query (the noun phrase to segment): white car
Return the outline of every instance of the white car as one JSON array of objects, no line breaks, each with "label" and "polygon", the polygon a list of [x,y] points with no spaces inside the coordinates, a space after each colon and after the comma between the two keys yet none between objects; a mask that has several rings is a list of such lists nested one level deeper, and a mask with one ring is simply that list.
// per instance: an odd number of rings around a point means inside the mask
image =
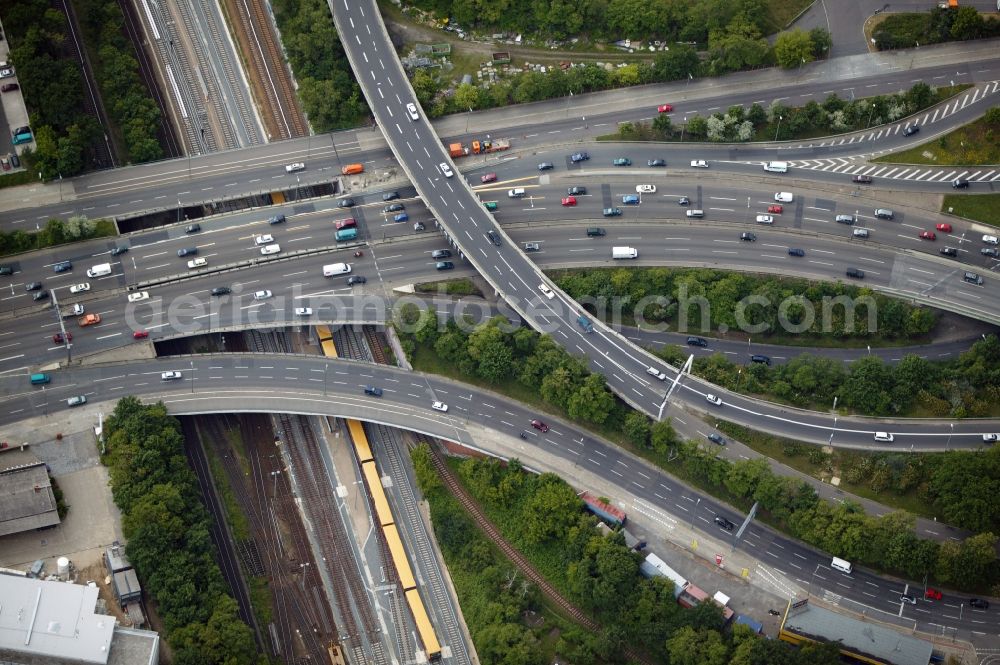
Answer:
[{"label": "white car", "polygon": [[708,163],[704,160],[692,160],[690,163],[691,167],[700,168],[708,168]]},{"label": "white car", "polygon": [[286,172],[291,173],[303,170],[305,169],[305,163],[293,163],[285,166]]},{"label": "white car", "polygon": [[187,262],[188,269],[192,269],[207,266],[207,259],[203,258],[197,258]]},{"label": "white car", "polygon": [[274,239],[272,235],[267,234],[265,235],[259,235],[255,237],[254,241],[257,246],[270,244],[274,242]]},{"label": "white car", "polygon": [[439,166],[442,172],[447,178],[451,178],[454,174],[450,167],[447,163],[440,163]]},{"label": "white car", "polygon": [[161,373],[161,381],[177,380],[182,378],[182,371],[167,371]]},{"label": "white car", "polygon": [[135,292],[128,295],[127,298],[128,302],[131,303],[137,302],[149,299],[149,293],[145,291]]},{"label": "white car", "polygon": [[667,378],[665,373],[659,371],[656,367],[651,366],[646,369],[648,374],[662,381]]},{"label": "white car", "polygon": [[267,299],[272,297],[273,293],[269,290],[262,290],[254,292],[253,299],[258,301]]},{"label": "white car", "polygon": [[415,103],[408,103],[406,106],[407,113],[412,120],[419,120],[419,115]]},{"label": "white car", "polygon": [[554,291],[545,284],[540,284],[538,287],[539,291],[548,299],[553,299],[555,295]]},{"label": "white car", "polygon": [[884,442],[894,442],[894,436],[892,433],[884,432],[875,432],[874,437],[875,441]]},{"label": "white car", "polygon": [[313,312],[312,308],[306,307],[299,307],[294,310],[295,315],[302,316],[311,316]]},{"label": "white car", "polygon": [[774,220],[773,216],[764,214],[756,215],[756,223],[763,224],[773,224]]},{"label": "white car", "polygon": [[656,186],[651,184],[636,185],[636,192],[641,194],[648,193],[655,193],[657,190]]},{"label": "white car", "polygon": [[431,407],[433,409],[437,411],[444,412],[448,412],[448,405],[442,402],[438,401],[433,401]]},{"label": "white car", "polygon": [[794,198],[793,193],[789,192],[779,192],[774,195],[774,201],[784,203],[789,203],[793,202]]},{"label": "white car", "polygon": [[265,246],[261,248],[260,253],[264,255],[276,254],[280,252],[280,244],[271,244]]},{"label": "white car", "polygon": [[716,406],[720,406],[724,403],[721,398],[713,394],[706,394],[706,400],[707,402]]},{"label": "white car", "polygon": [[990,443],[997,442],[1000,438],[1000,434],[994,433],[987,433],[982,435],[982,439],[984,443]]},{"label": "white car", "polygon": [[90,283],[81,283],[71,286],[69,290],[71,294],[77,294],[75,293],[85,292],[90,290]]}]

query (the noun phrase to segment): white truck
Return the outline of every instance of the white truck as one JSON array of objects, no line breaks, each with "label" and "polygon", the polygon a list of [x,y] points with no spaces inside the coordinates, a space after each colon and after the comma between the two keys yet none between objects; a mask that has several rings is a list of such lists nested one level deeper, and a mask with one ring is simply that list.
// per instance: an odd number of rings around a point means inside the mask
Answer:
[{"label": "white truck", "polygon": [[788,172],[788,163],[781,161],[772,161],[770,162],[766,162],[763,167],[764,170],[769,172],[784,173]]},{"label": "white truck", "polygon": [[635,259],[638,255],[637,249],[630,247],[612,247],[612,259]]},{"label": "white truck", "polygon": [[99,264],[92,267],[86,271],[88,278],[95,278],[109,275],[113,272],[110,263],[102,263],[104,264]]}]

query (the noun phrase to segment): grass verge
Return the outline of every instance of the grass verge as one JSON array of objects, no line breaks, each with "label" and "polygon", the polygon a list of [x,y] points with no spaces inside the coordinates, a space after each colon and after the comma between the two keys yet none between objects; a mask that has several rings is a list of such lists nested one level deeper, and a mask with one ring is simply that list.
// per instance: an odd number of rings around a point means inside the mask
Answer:
[{"label": "grass verge", "polygon": [[1000,128],[993,124],[987,123],[984,117],[974,121],[936,139],[913,148],[874,159],[873,162],[904,164],[943,165],[994,165],[1000,163]]},{"label": "grass verge", "polygon": [[994,226],[1000,227],[1000,194],[995,193],[991,194],[969,195],[948,194],[944,196],[941,211]]},{"label": "grass verge", "polygon": [[434,282],[419,283],[414,286],[416,293],[430,293],[442,295],[455,295],[464,296],[473,295],[481,297],[484,295],[479,288],[475,285],[471,279],[465,278],[451,280],[445,280]]}]

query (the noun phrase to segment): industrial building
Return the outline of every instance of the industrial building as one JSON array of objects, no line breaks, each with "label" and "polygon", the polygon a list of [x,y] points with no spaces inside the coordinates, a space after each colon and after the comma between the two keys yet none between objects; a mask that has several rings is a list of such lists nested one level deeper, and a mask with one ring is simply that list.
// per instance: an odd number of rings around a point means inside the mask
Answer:
[{"label": "industrial building", "polygon": [[2,536],[54,526],[60,523],[56,501],[45,464],[25,448],[0,448],[0,485],[3,499],[0,503],[0,536]]},{"label": "industrial building", "polygon": [[862,662],[877,665],[929,665],[934,646],[929,642],[875,623],[860,620],[811,604],[805,599],[789,605],[779,633],[779,639],[794,644],[800,644],[804,641],[821,642],[839,642],[842,654]]},{"label": "industrial building", "polygon": [[96,613],[99,592],[96,586],[74,584],[63,581],[35,579],[21,576],[0,574],[0,662],[12,662],[27,665],[158,665],[159,636],[155,632],[118,626],[115,617]]}]

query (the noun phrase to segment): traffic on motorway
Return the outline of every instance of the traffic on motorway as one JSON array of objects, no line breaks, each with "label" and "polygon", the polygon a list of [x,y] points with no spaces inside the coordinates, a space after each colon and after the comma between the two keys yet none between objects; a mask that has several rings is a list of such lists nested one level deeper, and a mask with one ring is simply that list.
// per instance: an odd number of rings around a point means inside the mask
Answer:
[{"label": "traffic on motorway", "polygon": [[[0,424],[31,415],[50,414],[60,409],[115,400],[127,394],[164,402],[172,413],[252,412],[267,410],[358,418],[461,441],[472,441],[467,429],[480,426],[510,437],[518,437],[538,450],[565,459],[617,484],[627,477],[629,489],[645,510],[675,529],[683,520],[707,533],[713,542],[745,549],[772,571],[807,588],[827,586],[857,606],[917,621],[926,631],[934,624],[965,630],[994,630],[999,625],[995,614],[986,607],[973,607],[966,596],[925,597],[923,588],[916,591],[904,582],[884,579],[855,566],[849,574],[831,568],[831,558],[753,521],[740,539],[715,517],[737,524],[744,518],[710,497],[702,497],[660,470],[643,463],[566,422],[512,401],[497,402],[492,394],[436,376],[417,374],[388,366],[302,355],[200,354],[184,357],[167,357],[53,371],[48,383],[31,385],[21,376],[0,376],[0,393],[9,409],[0,415]],[[899,597],[904,594],[916,594],[920,603],[913,605]]]}]

